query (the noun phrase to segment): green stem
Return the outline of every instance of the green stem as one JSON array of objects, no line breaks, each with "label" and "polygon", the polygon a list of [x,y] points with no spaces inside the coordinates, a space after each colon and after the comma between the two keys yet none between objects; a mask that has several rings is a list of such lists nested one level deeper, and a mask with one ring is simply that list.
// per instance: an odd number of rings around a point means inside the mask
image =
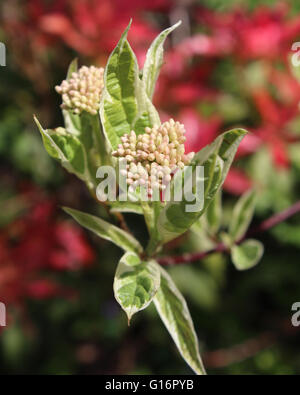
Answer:
[{"label": "green stem", "polygon": [[150,235],[152,234],[154,226],[154,213],[152,208],[149,204],[149,203],[145,201],[141,201],[141,205],[143,210],[145,220],[148,231]]},{"label": "green stem", "polygon": [[161,246],[160,245],[158,238],[151,236],[148,244],[146,250],[146,255],[149,257],[151,257],[155,255],[159,250]]},{"label": "green stem", "polygon": [[147,257],[151,257],[156,254],[160,247],[159,241],[159,236],[156,227],[156,218],[157,214],[156,209],[155,202],[152,202],[152,205],[149,204],[149,202],[141,201],[141,204],[144,214],[145,221],[147,226],[150,237],[146,250]]}]

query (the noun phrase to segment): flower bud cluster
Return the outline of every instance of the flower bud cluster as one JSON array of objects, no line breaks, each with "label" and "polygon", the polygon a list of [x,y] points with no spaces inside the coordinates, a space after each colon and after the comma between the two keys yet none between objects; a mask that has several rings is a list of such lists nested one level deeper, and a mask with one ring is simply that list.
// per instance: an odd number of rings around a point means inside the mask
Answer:
[{"label": "flower bud cluster", "polygon": [[82,66],[77,72],[73,72],[68,80],[62,81],[61,85],[55,87],[57,92],[62,95],[63,104],[60,106],[64,109],[72,110],[75,114],[79,114],[83,111],[86,111],[94,115],[98,113],[100,102],[100,98],[104,85],[103,77],[104,69],[102,68]]},{"label": "flower bud cluster", "polygon": [[145,128],[145,133],[138,135],[133,131],[128,134],[123,135],[117,150],[113,152],[113,156],[126,159],[126,170],[124,169],[122,175],[126,176],[126,180],[131,189],[135,189],[138,186],[143,186],[147,188],[149,195],[152,195],[153,189],[156,188],[160,190],[164,190],[171,179],[172,175],[178,168],[181,169],[190,162],[195,153],[186,154],[184,145],[185,139],[185,130],[184,125],[171,119],[158,127]]}]

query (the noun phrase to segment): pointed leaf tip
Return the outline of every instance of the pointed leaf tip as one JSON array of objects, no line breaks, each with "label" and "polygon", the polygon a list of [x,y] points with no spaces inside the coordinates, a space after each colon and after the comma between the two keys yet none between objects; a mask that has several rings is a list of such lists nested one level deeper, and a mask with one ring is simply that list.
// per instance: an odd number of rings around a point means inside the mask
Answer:
[{"label": "pointed leaf tip", "polygon": [[156,264],[152,261],[144,262],[135,254],[131,252],[127,252],[121,259],[117,268],[113,286],[115,297],[118,302],[127,315],[128,325],[129,327],[133,315],[147,307],[152,301],[160,286],[160,272]]},{"label": "pointed leaf tip", "polygon": [[66,78],[67,80],[71,78],[73,72],[77,72],[78,68],[78,59],[77,57],[73,59],[69,65]]}]

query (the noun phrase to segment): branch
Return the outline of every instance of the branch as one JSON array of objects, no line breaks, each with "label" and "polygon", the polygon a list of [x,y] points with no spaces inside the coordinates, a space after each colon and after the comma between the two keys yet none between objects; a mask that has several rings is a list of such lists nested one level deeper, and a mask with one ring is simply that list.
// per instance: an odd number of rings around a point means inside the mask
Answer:
[{"label": "branch", "polygon": [[275,214],[269,218],[265,220],[258,226],[254,228],[249,230],[246,235],[251,236],[255,234],[263,232],[290,218],[299,212],[300,212],[300,201],[296,202],[296,203],[285,210],[279,213]]},{"label": "branch", "polygon": [[[286,220],[299,212],[300,212],[300,200],[293,205],[287,209],[279,213],[275,214],[269,218],[261,222],[257,227],[250,229],[246,233],[237,243],[238,244],[240,243],[248,237],[256,234],[261,233],[269,229]],[[212,253],[219,252],[225,252],[229,250],[223,243],[219,243],[216,247],[210,250],[202,252],[194,253],[188,253],[178,256],[169,256],[157,258],[157,262],[162,265],[170,265],[188,263],[194,262],[200,260],[204,258]]]},{"label": "branch", "polygon": [[226,367],[234,363],[237,363],[254,356],[259,352],[274,345],[281,337],[289,338],[298,334],[297,328],[291,326],[289,317],[288,319],[284,319],[278,322],[274,331],[267,331],[262,333],[256,337],[245,341],[244,342],[225,349],[220,349],[212,351],[208,351],[202,355],[205,365],[210,368],[217,368]]},{"label": "branch", "polygon": [[271,347],[275,343],[276,337],[273,333],[269,332],[265,332],[255,338],[249,339],[240,344],[239,344],[227,349],[221,349],[213,351],[207,352],[203,355],[203,359],[206,367],[215,368],[227,367],[229,365],[240,362],[248,358],[255,356],[259,352],[264,349]]}]

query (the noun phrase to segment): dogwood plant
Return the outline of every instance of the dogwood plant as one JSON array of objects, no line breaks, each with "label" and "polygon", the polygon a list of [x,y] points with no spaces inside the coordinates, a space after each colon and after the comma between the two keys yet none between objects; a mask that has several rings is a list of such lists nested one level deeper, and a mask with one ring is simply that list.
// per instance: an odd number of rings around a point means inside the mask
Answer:
[{"label": "dogwood plant", "polygon": [[[198,341],[190,314],[185,300],[167,272],[157,261],[156,257],[166,243],[191,229],[195,231],[203,222],[203,218],[216,218],[218,193],[225,179],[239,144],[246,133],[243,129],[230,130],[217,137],[214,142],[195,154],[186,155],[184,149],[184,125],[174,120],[162,123],[152,100],[156,82],[163,62],[163,47],[165,39],[178,26],[180,22],[160,33],[148,50],[143,70],[139,69],[136,57],[127,40],[128,26],[109,58],[105,70],[92,66],[78,68],[76,60],[71,63],[65,81],[55,88],[62,97],[62,110],[65,126],[54,129],[43,129],[35,117],[47,152],[61,163],[66,170],[73,173],[83,181],[94,197],[97,191],[97,169],[104,165],[118,167],[118,159],[127,159],[124,174],[128,189],[133,192],[151,180],[159,190],[160,197],[159,201],[144,200],[139,197],[134,201],[107,201],[106,206],[111,213],[117,213],[121,218],[124,212],[132,212],[144,216],[149,234],[148,244],[144,250],[140,243],[125,227],[117,226],[93,215],[69,208],[64,208],[79,224],[103,238],[111,241],[125,251],[117,266],[113,287],[116,299],[126,313],[130,322],[133,315],[153,303],[183,358],[197,374],[205,374],[198,348]],[[171,197],[167,202],[160,195],[167,184],[174,189],[174,172],[181,168],[185,176],[185,165],[192,169],[189,175],[194,181],[197,165],[204,168],[204,183],[203,204],[199,210],[187,212],[185,196],[179,201]],[[236,220],[225,238],[236,262],[245,251],[234,242],[244,233],[249,221],[249,215],[243,216],[245,205],[242,201],[242,209],[238,208],[235,216]],[[252,197],[246,200],[252,208]],[[147,194],[151,196],[152,191],[150,187]]]}]

